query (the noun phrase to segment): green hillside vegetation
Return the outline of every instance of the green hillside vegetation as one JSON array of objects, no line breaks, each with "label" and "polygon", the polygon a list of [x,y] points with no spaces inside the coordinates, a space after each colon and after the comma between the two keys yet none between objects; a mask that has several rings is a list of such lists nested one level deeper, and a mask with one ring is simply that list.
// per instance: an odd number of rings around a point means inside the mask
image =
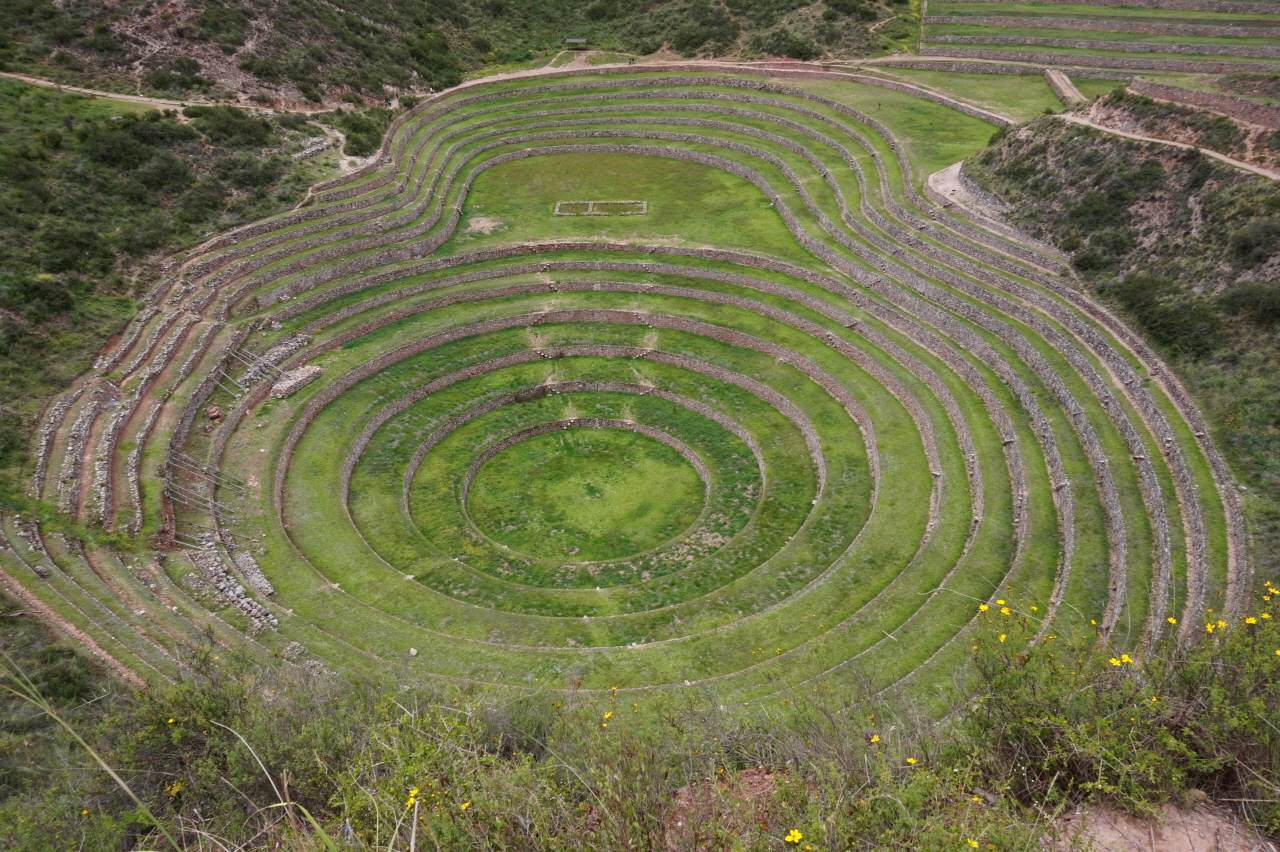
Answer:
[{"label": "green hillside vegetation", "polygon": [[[862,849],[883,852],[973,848],[1039,852],[1063,810],[1088,802],[1110,803],[1144,815],[1166,800],[1189,806],[1204,795],[1240,800],[1255,823],[1274,833],[1280,820],[1271,790],[1280,779],[1279,605],[1257,597],[1250,622],[1200,632],[1189,646],[1154,648],[1137,662],[1085,634],[1075,640],[1051,635],[1027,647],[1037,628],[1033,618],[988,613],[972,639],[972,675],[949,692],[955,715],[944,727],[918,715],[906,694],[867,696],[843,713],[845,698],[817,690],[803,701],[746,714],[719,713],[714,689],[674,698],[545,692],[512,701],[476,688],[401,686],[252,664],[215,647],[189,649],[189,671],[181,680],[137,690],[107,681],[79,652],[50,641],[41,624],[0,596],[0,646],[7,656],[6,695],[0,702],[0,849],[25,852],[64,848],[337,850],[341,849],[680,850]],[[91,759],[86,746],[115,771],[136,802]],[[86,743],[77,743],[51,714],[65,721]]]},{"label": "green hillside vegetation", "polygon": [[[907,0],[697,0],[433,0],[423,3],[350,0],[339,7],[320,0],[287,0],[283,3],[207,1],[188,10],[160,11],[148,0],[126,0],[108,5],[99,0],[78,0],[56,5],[50,0],[18,0],[0,9],[0,69],[31,71],[67,81],[87,81],[116,90],[131,91],[140,83],[133,70],[140,61],[146,70],[140,81],[145,90],[174,97],[229,94],[219,79],[232,69],[250,74],[269,91],[289,85],[313,102],[345,90],[381,101],[386,91],[450,87],[476,69],[546,62],[564,47],[566,38],[586,38],[590,47],[644,56],[664,48],[680,56],[780,56],[801,59],[871,55],[885,50],[893,38],[911,38],[912,25],[871,33],[868,26],[891,17],[910,17]],[[167,46],[163,51],[147,50],[158,39]]]},{"label": "green hillside vegetation", "polygon": [[270,121],[230,107],[188,108],[183,117],[0,79],[0,345],[0,468],[9,468],[23,457],[28,421],[44,398],[87,369],[108,335],[120,329],[138,308],[136,300],[148,290],[157,258],[196,243],[209,234],[295,205],[317,174],[314,162],[298,166],[287,154],[321,131],[316,125],[287,115]]}]

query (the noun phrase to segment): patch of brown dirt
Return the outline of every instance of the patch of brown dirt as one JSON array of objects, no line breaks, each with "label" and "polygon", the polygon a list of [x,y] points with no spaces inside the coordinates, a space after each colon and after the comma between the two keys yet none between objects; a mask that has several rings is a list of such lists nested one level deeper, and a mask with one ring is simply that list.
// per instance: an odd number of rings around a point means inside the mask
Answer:
[{"label": "patch of brown dirt", "polygon": [[1051,849],[1055,852],[1084,848],[1098,852],[1280,852],[1274,844],[1258,836],[1224,806],[1202,802],[1188,813],[1170,805],[1163,806],[1155,820],[1146,820],[1134,817],[1116,809],[1096,806],[1074,812],[1059,819],[1057,824],[1061,839]]},{"label": "patch of brown dirt", "polygon": [[495,217],[483,216],[476,216],[469,221],[465,229],[467,233],[481,233],[485,235],[490,235],[505,224],[502,220]]},{"label": "patch of brown dirt", "polygon": [[677,791],[674,810],[667,824],[666,838],[668,850],[698,849],[709,841],[729,837],[739,837],[770,824],[773,810],[771,796],[778,787],[780,776],[771,769],[758,768],[726,773],[715,780],[707,779],[686,786]]}]

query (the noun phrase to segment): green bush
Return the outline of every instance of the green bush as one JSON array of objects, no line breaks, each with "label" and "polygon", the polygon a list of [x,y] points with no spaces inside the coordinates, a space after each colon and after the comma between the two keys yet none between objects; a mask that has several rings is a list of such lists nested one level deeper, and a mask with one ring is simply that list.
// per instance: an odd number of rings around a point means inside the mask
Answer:
[{"label": "green bush", "polygon": [[253,12],[245,7],[224,5],[217,0],[206,5],[198,20],[198,33],[200,38],[212,41],[224,46],[238,47],[244,44],[245,30],[253,18]]},{"label": "green bush", "polygon": [[1252,218],[1245,226],[1232,233],[1229,240],[1229,247],[1237,263],[1244,267],[1256,266],[1280,251],[1280,216]]},{"label": "green bush", "polygon": [[180,221],[190,224],[200,223],[214,216],[222,211],[226,195],[225,187],[216,179],[203,179],[189,190],[179,199],[174,209],[175,215]]},{"label": "green bush", "polygon": [[1280,323],[1280,282],[1250,282],[1235,286],[1221,295],[1218,301],[1227,312],[1244,316],[1260,326],[1272,326]]},{"label": "green bush", "polygon": [[56,273],[69,272],[92,273],[104,273],[114,263],[114,255],[109,246],[99,233],[92,228],[83,225],[69,224],[58,224],[45,227],[36,235],[36,245],[39,252],[41,267],[48,272]]},{"label": "green bush", "polygon": [[272,128],[269,121],[233,107],[220,105],[216,106],[187,106],[183,113],[192,120],[194,128],[205,135],[211,142],[232,147],[260,147],[269,144],[272,139]]},{"label": "green bush", "polygon": [[712,53],[726,48],[737,39],[740,31],[738,23],[719,5],[714,6],[705,0],[695,0],[676,12],[676,20],[680,22],[668,37],[672,49],[686,56],[692,56],[706,45]]},{"label": "green bush", "polygon": [[274,156],[261,160],[249,155],[238,155],[222,158],[214,162],[214,170],[218,177],[235,188],[246,189],[267,187],[279,180],[286,170],[287,164],[282,157]]},{"label": "green bush", "polygon": [[133,172],[133,178],[149,189],[156,191],[172,192],[184,189],[194,181],[194,176],[190,168],[181,160],[167,151],[159,151]]},{"label": "green bush", "polygon": [[1246,614],[1226,621],[1213,613],[1186,645],[1175,642],[1176,620],[1170,618],[1164,642],[1131,656],[1099,634],[1073,638],[1048,633],[1035,640],[1042,626],[1038,619],[988,610],[978,619],[985,624],[973,648],[982,691],[966,723],[992,777],[1005,779],[1005,789],[1024,803],[1109,802],[1140,815],[1195,788],[1216,797],[1244,803],[1250,815],[1269,832],[1280,828],[1280,802],[1274,794],[1280,767],[1280,608],[1268,586]]},{"label": "green bush", "polygon": [[786,28],[779,28],[768,32],[754,35],[748,41],[747,46],[749,51],[755,54],[771,56],[781,56],[805,61],[817,58],[823,53],[820,48],[812,42],[794,34]]},{"label": "green bush", "polygon": [[412,39],[406,43],[409,55],[415,63],[421,77],[419,85],[426,85],[439,89],[457,86],[462,81],[462,71],[460,63],[450,52],[448,41],[438,30],[428,28],[422,30]]},{"label": "green bush", "polygon": [[1133,273],[1109,288],[1109,292],[1134,315],[1140,326],[1158,343],[1176,352],[1195,358],[1205,357],[1223,344],[1223,327],[1221,318],[1209,303],[1201,299],[1178,296],[1171,281],[1140,273]]}]

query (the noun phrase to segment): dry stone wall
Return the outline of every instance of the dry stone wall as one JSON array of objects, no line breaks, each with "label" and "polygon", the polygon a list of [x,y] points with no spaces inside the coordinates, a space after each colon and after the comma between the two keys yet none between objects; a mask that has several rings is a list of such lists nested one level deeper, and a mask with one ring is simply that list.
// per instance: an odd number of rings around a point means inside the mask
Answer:
[{"label": "dry stone wall", "polygon": [[[938,60],[900,60],[882,64],[887,68],[899,67],[917,70],[928,70],[964,73],[1025,76],[1043,73],[1043,68],[1028,67],[1027,65],[1001,64],[997,62],[973,62]],[[1119,81],[1130,81],[1137,75],[1094,69],[1074,68],[1069,72],[1070,76],[1091,79],[1113,79]]]},{"label": "dry stone wall", "polygon": [[1223,94],[1202,91],[1166,85],[1142,79],[1135,79],[1129,86],[1130,91],[1153,98],[1219,112],[1241,121],[1273,129],[1280,129],[1280,107],[1256,102]]},{"label": "dry stone wall", "polygon": [[[1280,9],[1273,3],[1219,2],[1215,0],[1090,0],[1088,5],[1097,6],[1119,6],[1173,10],[1255,15],[1274,15],[1280,13]],[[1078,5],[1078,0],[1035,0],[1035,2],[1068,5]],[[1009,3],[1013,4],[1030,2],[1030,0],[992,0],[992,2]]]},{"label": "dry stone wall", "polygon": [[1163,53],[1260,58],[1280,58],[1280,45],[1259,45],[1207,43],[1180,44],[1176,43],[1129,42],[1116,40],[1103,40],[1044,38],[1025,36],[980,35],[972,36],[934,35],[920,38],[923,43],[1014,45],[1049,47],[1062,47],[1080,50],[1111,51],[1141,53]]},{"label": "dry stone wall", "polygon": [[[1280,17],[1274,26],[1263,27],[1247,26],[1222,26],[1209,24],[1148,22],[1141,19],[1123,20],[1116,19],[1102,20],[1062,17],[982,16],[940,16],[925,16],[922,20],[923,25],[939,25],[950,24],[1001,27],[1137,33],[1141,34],[1204,37],[1280,38]],[[1152,49],[1163,49],[1163,45],[1152,45]]]},{"label": "dry stone wall", "polygon": [[1020,62],[1057,66],[1081,66],[1085,67],[1184,72],[1208,74],[1223,74],[1244,71],[1271,72],[1280,71],[1280,64],[1259,62],[1224,62],[1208,60],[1190,60],[1074,54],[1043,52],[1006,51],[953,47],[931,47],[922,45],[919,52],[923,56],[934,56]]}]

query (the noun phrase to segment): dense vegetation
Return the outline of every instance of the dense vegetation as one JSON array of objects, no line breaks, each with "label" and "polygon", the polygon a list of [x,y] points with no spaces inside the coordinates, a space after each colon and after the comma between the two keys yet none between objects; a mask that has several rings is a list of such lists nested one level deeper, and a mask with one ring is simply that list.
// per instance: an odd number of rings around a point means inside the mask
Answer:
[{"label": "dense vegetation", "polygon": [[[19,0],[0,9],[0,69],[27,70],[132,89],[134,63],[142,62],[145,88],[178,97],[187,93],[226,94],[239,72],[247,72],[270,91],[288,86],[312,101],[350,91],[380,100],[387,89],[424,91],[458,84],[464,72],[484,66],[521,63],[559,51],[567,38],[586,38],[590,46],[647,55],[665,47],[681,55],[785,56],[799,59],[873,54],[913,32],[906,20],[907,0],[832,0],[819,4],[806,0],[595,0],[435,0],[427,3],[351,1],[339,7],[321,0],[289,0],[282,4],[212,0],[185,10],[160,9],[145,0],[129,0],[108,6],[100,0],[84,0],[56,5],[50,0]],[[892,16],[900,19],[874,34],[867,27]]]},{"label": "dense vegetation", "polygon": [[[1268,587],[1236,624],[1210,621],[1189,647],[1153,649],[1144,660],[1117,655],[1096,637],[1043,636],[1034,613],[985,611],[973,645],[974,679],[956,686],[956,721],[940,729],[914,715],[903,696],[864,700],[853,715],[832,710],[844,704],[818,691],[808,700],[745,716],[719,712],[715,694],[692,690],[687,698],[626,700],[607,693],[542,693],[515,700],[470,688],[442,691],[345,680],[331,675],[252,667],[219,649],[187,649],[192,670],[183,681],[136,691],[105,683],[76,652],[49,643],[30,616],[0,619],[0,644],[26,667],[29,682],[7,680],[18,694],[36,690],[89,741],[171,836],[188,848],[384,848],[497,849],[654,850],[716,848],[762,850],[779,848],[898,850],[973,848],[1034,851],[1067,805],[1106,801],[1143,814],[1162,801],[1193,802],[1202,794],[1245,800],[1250,816],[1271,832],[1280,827],[1274,794],[1280,775],[1280,641],[1278,593]],[[50,717],[16,694],[3,703],[0,818],[7,826],[0,850],[168,847],[147,816]],[[2,600],[3,615],[15,615],[12,601]]]},{"label": "dense vegetation", "polygon": [[997,133],[990,148],[966,161],[966,171],[1011,205],[1010,217],[1030,232],[1073,252],[1076,272],[1105,299],[1123,310],[1171,359],[1219,431],[1217,436],[1250,490],[1260,570],[1274,570],[1280,559],[1280,318],[1280,188],[1274,182],[1233,169],[1199,153],[1133,142],[1045,117],[1013,131]]},{"label": "dense vegetation", "polygon": [[197,242],[202,235],[291,206],[302,197],[309,175],[281,153],[288,144],[320,129],[289,117],[270,121],[230,107],[189,107],[183,117],[173,113],[131,111],[115,104],[4,80],[0,85],[0,398],[0,468],[17,463],[26,441],[26,424],[41,400],[87,369],[92,354],[133,314],[136,299],[151,283],[151,265],[158,256]]}]

